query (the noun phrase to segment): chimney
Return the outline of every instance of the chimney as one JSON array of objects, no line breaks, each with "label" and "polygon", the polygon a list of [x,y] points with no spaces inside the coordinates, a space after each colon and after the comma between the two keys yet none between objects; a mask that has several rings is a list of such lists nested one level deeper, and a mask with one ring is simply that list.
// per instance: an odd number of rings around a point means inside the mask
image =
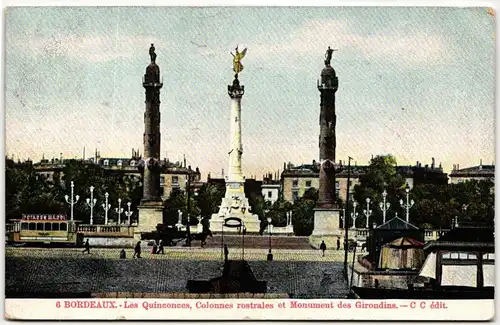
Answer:
[{"label": "chimney", "polygon": [[83,160],[85,160],[85,145],[83,148]]},{"label": "chimney", "polygon": [[186,168],[186,158],[184,153],[183,157],[184,163],[184,168]]},{"label": "chimney", "polygon": [[432,161],[431,168],[434,169],[435,165],[435,159],[436,158],[432,157]]}]

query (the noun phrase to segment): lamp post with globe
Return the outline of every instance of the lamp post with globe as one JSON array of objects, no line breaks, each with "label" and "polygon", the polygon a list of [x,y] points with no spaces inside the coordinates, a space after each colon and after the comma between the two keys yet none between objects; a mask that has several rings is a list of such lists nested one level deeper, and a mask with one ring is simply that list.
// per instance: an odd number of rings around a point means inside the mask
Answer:
[{"label": "lamp post with globe", "polygon": [[385,223],[386,221],[386,214],[390,207],[390,203],[388,202],[386,202],[387,193],[385,189],[384,190],[382,194],[383,200],[383,202],[380,202],[379,206],[383,213],[383,222],[381,223]]},{"label": "lamp post with globe", "polygon": [[108,202],[109,197],[109,193],[107,191],[105,194],[105,202],[102,206],[105,212],[105,220],[104,224],[107,225],[108,223],[108,211],[110,210],[111,206]]},{"label": "lamp post with globe", "polygon": [[410,209],[414,204],[415,203],[413,199],[411,200],[410,201],[409,196],[410,188],[408,184],[406,184],[405,193],[406,191],[406,201],[405,205],[402,199],[400,201],[400,206],[406,210],[406,222],[409,222],[409,213]]},{"label": "lamp post with globe", "polygon": [[371,202],[370,198],[366,198],[367,207],[368,208],[363,210],[363,214],[365,215],[366,219],[366,229],[370,228],[369,227],[369,219],[372,214],[372,210],[370,210],[370,202]]},{"label": "lamp post with globe", "polygon": [[120,197],[118,200],[118,206],[119,207],[115,208],[115,211],[117,212],[118,216],[117,224],[120,225],[121,223],[121,213],[125,212],[123,211],[125,210],[121,207],[121,203],[122,201]]},{"label": "lamp post with globe", "polygon": [[272,235],[272,221],[271,217],[269,217],[267,218],[268,228],[269,248],[268,255],[267,254],[267,259],[268,261],[272,261],[273,260],[272,247],[271,237]]},{"label": "lamp post with globe", "polygon": [[97,202],[97,199],[93,198],[93,194],[94,188],[93,186],[90,186],[90,198],[87,198],[86,201],[87,204],[90,208],[90,225],[93,225],[93,209]]},{"label": "lamp post with globe", "polygon": [[74,205],[78,202],[79,198],[79,195],[74,196],[74,183],[75,182],[71,181],[71,197],[70,197],[67,195],[65,195],[65,199],[70,206],[71,210],[70,211],[70,215],[71,221],[74,221]]}]

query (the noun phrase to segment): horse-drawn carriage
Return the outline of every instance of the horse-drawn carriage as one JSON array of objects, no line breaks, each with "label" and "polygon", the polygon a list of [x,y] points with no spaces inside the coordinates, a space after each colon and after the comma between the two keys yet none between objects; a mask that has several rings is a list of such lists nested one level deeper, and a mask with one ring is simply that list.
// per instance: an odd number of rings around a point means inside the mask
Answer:
[{"label": "horse-drawn carriage", "polygon": [[[180,242],[187,241],[188,237],[188,232],[185,230],[181,230],[174,226],[168,225],[158,224],[155,231],[141,234],[141,240],[153,240],[158,243],[161,239],[164,246],[176,246]],[[190,233],[190,241],[201,241],[202,248],[206,243],[206,239],[208,236],[212,237],[212,234],[209,229],[204,228],[202,233]]]}]

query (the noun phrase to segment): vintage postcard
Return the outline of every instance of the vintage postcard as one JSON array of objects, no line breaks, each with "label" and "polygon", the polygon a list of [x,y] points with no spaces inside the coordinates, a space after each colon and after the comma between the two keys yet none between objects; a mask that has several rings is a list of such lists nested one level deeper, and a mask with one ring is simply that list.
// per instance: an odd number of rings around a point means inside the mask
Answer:
[{"label": "vintage postcard", "polygon": [[495,116],[495,12],[493,8],[473,7],[28,7],[5,8],[5,256],[5,318],[13,320],[488,320],[494,318],[495,256],[494,234]]}]

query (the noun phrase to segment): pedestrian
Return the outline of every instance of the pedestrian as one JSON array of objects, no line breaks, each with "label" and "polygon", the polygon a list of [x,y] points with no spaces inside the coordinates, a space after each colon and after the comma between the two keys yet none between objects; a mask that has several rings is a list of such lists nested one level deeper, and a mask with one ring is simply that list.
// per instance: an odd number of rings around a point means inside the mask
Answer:
[{"label": "pedestrian", "polygon": [[322,250],[323,257],[325,256],[325,252],[327,248],[325,243],[323,240],[320,246],[321,251]]},{"label": "pedestrian", "polygon": [[159,244],[159,248],[158,249],[157,254],[160,254],[161,251],[161,254],[164,254],[164,247],[163,242],[160,238]]},{"label": "pedestrian", "polygon": [[340,250],[340,245],[341,245],[339,237],[337,239],[336,245],[337,243],[337,250]]},{"label": "pedestrian", "polygon": [[121,252],[120,253],[120,259],[125,259],[126,257],[126,253],[124,249],[122,248]]},{"label": "pedestrian", "polygon": [[140,247],[141,242],[139,241],[138,241],[134,249],[134,253],[133,257],[134,259],[136,255],[138,257],[136,258],[141,258],[141,245]]},{"label": "pedestrian", "polygon": [[157,254],[157,246],[156,241],[154,241],[151,252],[151,254]]},{"label": "pedestrian", "polygon": [[229,253],[227,245],[224,245],[224,250],[225,262],[226,262],[228,261],[228,257]]},{"label": "pedestrian", "polygon": [[90,248],[89,239],[86,239],[86,241],[84,245],[84,250],[82,251],[83,255],[86,251],[89,255],[90,253]]}]

